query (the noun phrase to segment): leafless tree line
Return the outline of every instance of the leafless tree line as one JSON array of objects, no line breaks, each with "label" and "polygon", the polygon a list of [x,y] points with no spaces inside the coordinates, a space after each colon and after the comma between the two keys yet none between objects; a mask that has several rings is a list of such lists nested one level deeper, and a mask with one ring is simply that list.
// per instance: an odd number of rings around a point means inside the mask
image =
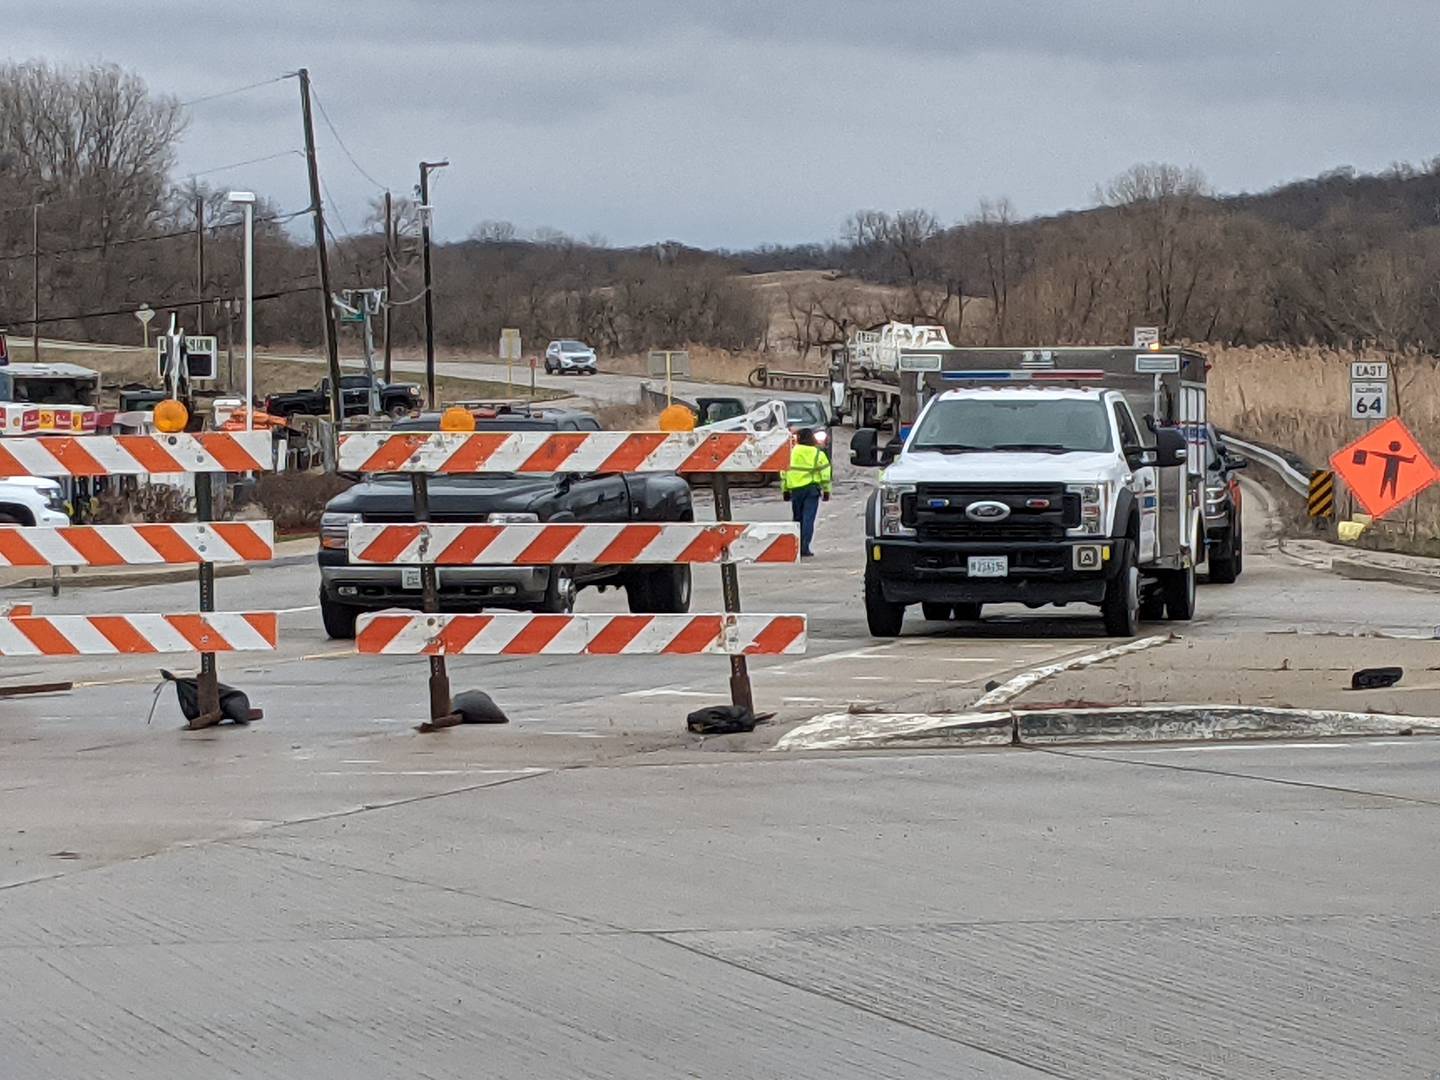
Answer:
[{"label": "leafless tree line", "polygon": [[[518,326],[529,342],[574,335],[616,354],[683,344],[812,351],[890,318],[946,324],[954,341],[980,343],[1126,341],[1134,324],[1158,325],[1167,339],[1234,344],[1307,343],[1433,351],[1440,338],[1440,165],[1440,161],[1366,177],[1342,170],[1257,195],[1217,197],[1198,172],[1167,165],[1138,165],[1097,191],[1091,210],[1022,220],[1007,199],[984,200],[968,220],[948,226],[927,210],[856,212],[838,243],[732,253],[699,251],[674,242],[616,250],[597,235],[579,241],[548,227],[525,234],[505,221],[482,221],[464,241],[438,245],[434,256],[438,339],[453,347],[493,349],[502,327]],[[32,249],[39,224],[39,301],[46,334],[125,341],[141,336],[131,312],[141,304],[180,311],[183,325],[219,331],[234,317],[241,273],[237,214],[216,189],[171,179],[185,111],[173,98],[151,93],[139,77],[112,66],[62,67],[33,62],[0,64],[0,323],[24,334],[35,289]],[[313,250],[294,217],[309,210],[263,203],[257,210],[257,334],[263,343],[315,344],[322,339]],[[421,340],[418,209],[399,196],[391,258],[393,336],[403,346]],[[360,235],[338,238],[331,253],[336,287],[378,286],[386,276],[385,223],[377,208]],[[774,340],[769,309],[745,282],[745,271],[828,270],[784,289],[783,341]]]}]

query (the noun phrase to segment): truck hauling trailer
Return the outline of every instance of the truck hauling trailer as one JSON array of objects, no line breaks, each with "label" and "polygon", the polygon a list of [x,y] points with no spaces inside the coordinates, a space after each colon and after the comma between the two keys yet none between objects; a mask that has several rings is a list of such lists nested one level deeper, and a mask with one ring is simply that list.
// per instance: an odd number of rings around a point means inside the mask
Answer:
[{"label": "truck hauling trailer", "polygon": [[895,402],[901,434],[882,447],[878,430],[861,427],[852,439],[852,464],[884,468],[867,507],[864,594],[869,630],[879,638],[899,635],[907,607],[919,603],[929,619],[974,620],[985,604],[1019,602],[1031,607],[1084,603],[1099,606],[1109,635],[1134,636],[1142,619],[1188,620],[1194,615],[1196,571],[1206,558],[1203,501],[1205,479],[1206,361],[1196,351],[1119,348],[988,349],[949,348],[901,356]]},{"label": "truck hauling trailer", "polygon": [[874,427],[898,430],[902,380],[906,370],[901,358],[911,355],[924,355],[952,349],[945,327],[937,325],[911,324],[893,321],[871,330],[857,332],[847,343],[832,350],[830,365],[832,404],[836,412],[849,418],[856,428]]}]

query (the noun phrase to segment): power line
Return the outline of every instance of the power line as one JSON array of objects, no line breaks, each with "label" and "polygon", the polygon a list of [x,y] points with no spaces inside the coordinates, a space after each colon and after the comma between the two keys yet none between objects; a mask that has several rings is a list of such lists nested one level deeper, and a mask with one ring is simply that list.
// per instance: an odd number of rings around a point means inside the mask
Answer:
[{"label": "power line", "polygon": [[[106,242],[59,249],[43,250],[39,253],[42,257],[47,257],[107,250],[116,247],[194,236],[196,231],[192,228],[164,233],[120,238]],[[254,219],[256,224],[287,221],[311,212],[307,209],[268,215]],[[205,230],[213,235],[223,229],[239,228],[244,224],[242,220],[213,224]],[[0,262],[32,258],[34,253],[26,252],[0,256]]]},{"label": "power line", "polygon": [[[137,305],[133,301],[129,306],[113,309],[43,317],[39,319],[12,319],[7,322],[9,326],[30,326],[120,315],[133,314]],[[296,294],[316,291],[320,288],[318,284],[310,284],[260,293],[255,293],[254,301],[270,300]],[[225,297],[194,297],[185,299],[160,301],[152,305],[156,310],[191,307]]]},{"label": "power line", "polygon": [[198,104],[236,95],[284,81],[297,76],[298,72],[290,72],[272,78],[194,98],[179,103],[181,108],[187,108]]},{"label": "power line", "polygon": [[303,158],[304,154],[303,150],[297,149],[291,149],[268,155],[231,163],[200,171],[185,173],[186,179],[192,179],[242,167],[276,160],[293,155]]},{"label": "power line", "polygon": [[383,192],[388,188],[376,180],[360,165],[345,143],[328,114],[311,81],[311,95],[327,127],[345,156],[358,173],[378,190]]}]

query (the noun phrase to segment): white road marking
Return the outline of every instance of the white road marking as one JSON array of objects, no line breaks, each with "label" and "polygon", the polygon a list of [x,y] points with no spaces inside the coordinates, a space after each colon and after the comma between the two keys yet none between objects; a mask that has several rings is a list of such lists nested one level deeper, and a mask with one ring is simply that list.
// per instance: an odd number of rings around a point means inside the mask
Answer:
[{"label": "white road marking", "polygon": [[812,697],[782,697],[782,703],[814,704],[823,703],[825,699]]},{"label": "white road marking", "polygon": [[667,696],[701,698],[715,698],[715,693],[690,690],[686,689],[655,688],[627,692],[619,696],[641,698]]},{"label": "white road marking", "polygon": [[879,676],[862,675],[860,676],[852,676],[851,681],[888,681],[889,677]]},{"label": "white road marking", "polygon": [[1158,635],[1140,639],[1079,656],[1075,656],[1023,672],[980,698],[970,708],[978,711],[1007,704],[1037,684],[1060,673],[1080,669],[1165,644],[1173,640],[1173,635]]},{"label": "white road marking", "polygon": [[511,769],[447,769],[425,770],[367,770],[345,771],[322,771],[314,774],[320,776],[353,777],[378,776],[445,776],[468,775],[529,775],[551,771],[543,768],[531,767]]}]

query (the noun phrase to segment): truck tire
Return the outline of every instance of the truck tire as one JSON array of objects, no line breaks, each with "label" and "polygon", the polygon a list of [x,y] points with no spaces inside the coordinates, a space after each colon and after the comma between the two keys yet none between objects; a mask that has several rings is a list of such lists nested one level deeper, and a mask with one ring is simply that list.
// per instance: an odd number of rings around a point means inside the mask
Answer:
[{"label": "truck tire", "polygon": [[1138,633],[1140,618],[1140,578],[1134,544],[1129,542],[1123,546],[1127,553],[1114,579],[1109,582],[1101,607],[1106,633],[1114,637],[1133,637]]},{"label": "truck tire", "polygon": [[327,635],[330,639],[345,640],[355,639],[356,634],[356,625],[359,609],[355,607],[331,601],[322,594],[320,598],[320,607],[323,625]]},{"label": "truck tire", "polygon": [[1233,524],[1226,534],[1224,540],[1209,557],[1209,581],[1218,584],[1231,584],[1237,579],[1241,571],[1241,546],[1242,538]]},{"label": "truck tire", "polygon": [[572,572],[568,567],[552,566],[550,572],[545,594],[540,607],[540,612],[552,614],[571,614],[574,610],[577,592]]},{"label": "truck tire", "polygon": [[938,602],[922,602],[922,611],[925,619],[932,621],[950,621],[954,618],[952,605]]},{"label": "truck tire", "polygon": [[874,571],[873,564],[867,564],[864,581],[864,597],[868,628],[872,636],[884,638],[900,636],[905,612],[905,605],[889,602],[883,596],[878,573]]},{"label": "truck tire", "polygon": [[625,585],[630,612],[640,614],[682,614],[689,611],[691,596],[691,569],[687,564],[634,572]]},{"label": "truck tire", "polygon": [[1194,617],[1196,594],[1196,571],[1193,562],[1186,569],[1167,571],[1162,579],[1162,590],[1164,595],[1166,612],[1169,619],[1179,621],[1189,621]]}]

